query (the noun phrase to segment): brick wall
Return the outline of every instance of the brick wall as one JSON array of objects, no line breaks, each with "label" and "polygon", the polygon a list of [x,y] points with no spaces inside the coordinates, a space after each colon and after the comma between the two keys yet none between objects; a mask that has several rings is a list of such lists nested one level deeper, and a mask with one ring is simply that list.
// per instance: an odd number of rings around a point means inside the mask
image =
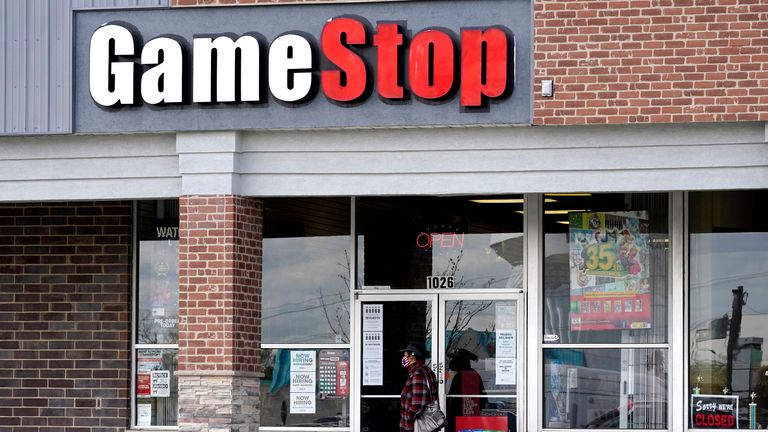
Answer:
[{"label": "brick wall", "polygon": [[[535,86],[534,123],[546,125],[612,123],[746,121],[768,121],[768,3],[764,0],[629,0],[605,1],[535,0]],[[540,96],[540,83],[543,78],[555,79],[555,97],[546,99]]]},{"label": "brick wall", "polygon": [[260,201],[228,195],[224,196],[182,197],[180,201],[180,246],[179,255],[180,279],[179,370],[232,370],[256,372],[258,367],[260,338],[261,241],[262,210]]},{"label": "brick wall", "polygon": [[86,431],[113,432],[123,431],[129,423],[130,383],[130,256],[132,207],[130,202],[78,203],[0,204],[0,432]]},{"label": "brick wall", "polygon": [[232,431],[255,431],[259,426],[260,325],[262,228],[262,204],[260,200],[227,195],[182,197],[180,201],[179,290],[179,367],[177,373],[179,380],[179,430],[183,432]]}]

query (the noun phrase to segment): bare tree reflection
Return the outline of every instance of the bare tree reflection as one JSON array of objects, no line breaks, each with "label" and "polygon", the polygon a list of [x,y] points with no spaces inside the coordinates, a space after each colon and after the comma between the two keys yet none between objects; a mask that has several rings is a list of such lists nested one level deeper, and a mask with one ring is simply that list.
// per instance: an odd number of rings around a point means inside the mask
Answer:
[{"label": "bare tree reflection", "polygon": [[140,311],[140,314],[137,331],[137,337],[138,343],[149,344],[174,344],[178,343],[178,317],[164,318],[153,318],[150,311]]},{"label": "bare tree reflection", "polygon": [[[316,287],[317,297],[317,305],[310,306],[294,310],[277,312],[269,315],[264,315],[261,319],[265,322],[271,319],[288,314],[307,312],[314,309],[321,308],[324,319],[333,335],[340,339],[336,342],[343,343],[349,343],[350,339],[349,334],[349,324],[350,320],[349,299],[350,293],[351,267],[349,254],[347,250],[344,250],[344,262],[338,262],[337,265],[342,269],[336,276],[343,281],[343,287],[339,287],[336,292],[324,292],[323,287]],[[290,306],[288,303],[280,305],[280,307]]]},{"label": "bare tree reflection", "polygon": [[[475,316],[484,311],[493,305],[493,301],[471,301],[459,300],[461,301],[452,302],[450,310],[446,311],[447,323],[452,324],[450,328],[446,329],[446,352],[451,352],[458,349],[459,341],[466,331],[471,330],[470,324]],[[476,353],[482,348],[480,338],[473,338],[472,342],[475,346],[464,346],[460,347]],[[495,323],[488,328],[482,329],[487,333],[491,333],[495,331]],[[464,338],[466,344],[468,339]]]},{"label": "bare tree reflection", "polygon": [[[469,326],[475,316],[486,310],[494,304],[495,301],[459,300],[448,303],[450,309],[446,311],[446,323],[451,326],[446,329],[446,337],[445,352],[450,352],[459,348],[458,344],[461,337],[467,331],[471,329]],[[462,274],[456,281],[456,276],[459,272],[460,266],[465,251],[461,250],[455,258],[449,258],[448,263],[445,269],[437,274],[437,276],[447,276],[454,277],[454,284],[455,288],[464,288],[468,285]],[[470,351],[476,352],[481,344],[479,338],[475,338],[473,342],[476,346],[461,346]],[[431,311],[428,311],[428,321],[425,330],[430,337],[431,327]],[[489,278],[485,284],[486,288],[491,286],[495,282],[495,278]],[[486,333],[495,331],[495,324],[491,324],[490,328],[483,329]]]},{"label": "bare tree reflection", "polygon": [[341,337],[343,343],[349,343],[348,326],[343,325],[350,322],[350,314],[348,297],[350,293],[351,267],[349,252],[345,248],[344,253],[344,262],[338,262],[337,265],[343,270],[336,275],[341,279],[346,290],[342,291],[341,289],[333,296],[339,298],[332,304],[336,306],[333,310],[333,319],[328,308],[333,305],[326,303],[322,290],[318,289],[320,294],[319,300],[323,308],[324,316],[333,334]]},{"label": "bare tree reflection", "polygon": [[349,336],[344,324],[349,322],[350,318],[348,305],[348,301],[344,298],[349,295],[349,291],[344,292],[340,290],[332,296],[334,301],[330,303],[326,302],[325,295],[322,291],[322,289],[318,289],[319,297],[319,301],[322,307],[324,317],[333,334],[337,336],[341,336],[341,342],[345,343],[349,343]]}]

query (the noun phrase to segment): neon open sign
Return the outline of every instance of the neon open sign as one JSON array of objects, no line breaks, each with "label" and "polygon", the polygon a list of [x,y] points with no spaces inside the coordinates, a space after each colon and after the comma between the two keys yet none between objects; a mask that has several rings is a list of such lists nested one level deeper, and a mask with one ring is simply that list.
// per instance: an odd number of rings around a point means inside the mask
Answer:
[{"label": "neon open sign", "polygon": [[444,248],[464,248],[464,233],[448,232],[431,233],[421,232],[416,236],[416,246],[421,249]]}]

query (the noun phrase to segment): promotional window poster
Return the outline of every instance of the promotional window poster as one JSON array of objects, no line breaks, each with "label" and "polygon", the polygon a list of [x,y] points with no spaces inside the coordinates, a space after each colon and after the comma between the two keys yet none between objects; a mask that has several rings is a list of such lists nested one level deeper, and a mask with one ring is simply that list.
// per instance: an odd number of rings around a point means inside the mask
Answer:
[{"label": "promotional window poster", "polygon": [[456,416],[456,428],[457,432],[505,432],[509,430],[508,421],[508,417],[504,416]]},{"label": "promotional window poster", "polygon": [[649,241],[647,212],[643,211],[627,212],[571,212],[569,217],[570,311],[570,331],[641,329],[651,328],[651,300],[649,278]]}]

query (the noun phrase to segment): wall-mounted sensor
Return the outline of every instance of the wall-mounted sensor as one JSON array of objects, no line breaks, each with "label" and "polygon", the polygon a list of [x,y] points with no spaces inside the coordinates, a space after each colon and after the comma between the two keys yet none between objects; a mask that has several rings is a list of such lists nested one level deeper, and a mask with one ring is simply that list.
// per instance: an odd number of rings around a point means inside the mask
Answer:
[{"label": "wall-mounted sensor", "polygon": [[541,81],[541,96],[544,97],[552,97],[554,93],[554,83],[552,79],[546,79]]}]

